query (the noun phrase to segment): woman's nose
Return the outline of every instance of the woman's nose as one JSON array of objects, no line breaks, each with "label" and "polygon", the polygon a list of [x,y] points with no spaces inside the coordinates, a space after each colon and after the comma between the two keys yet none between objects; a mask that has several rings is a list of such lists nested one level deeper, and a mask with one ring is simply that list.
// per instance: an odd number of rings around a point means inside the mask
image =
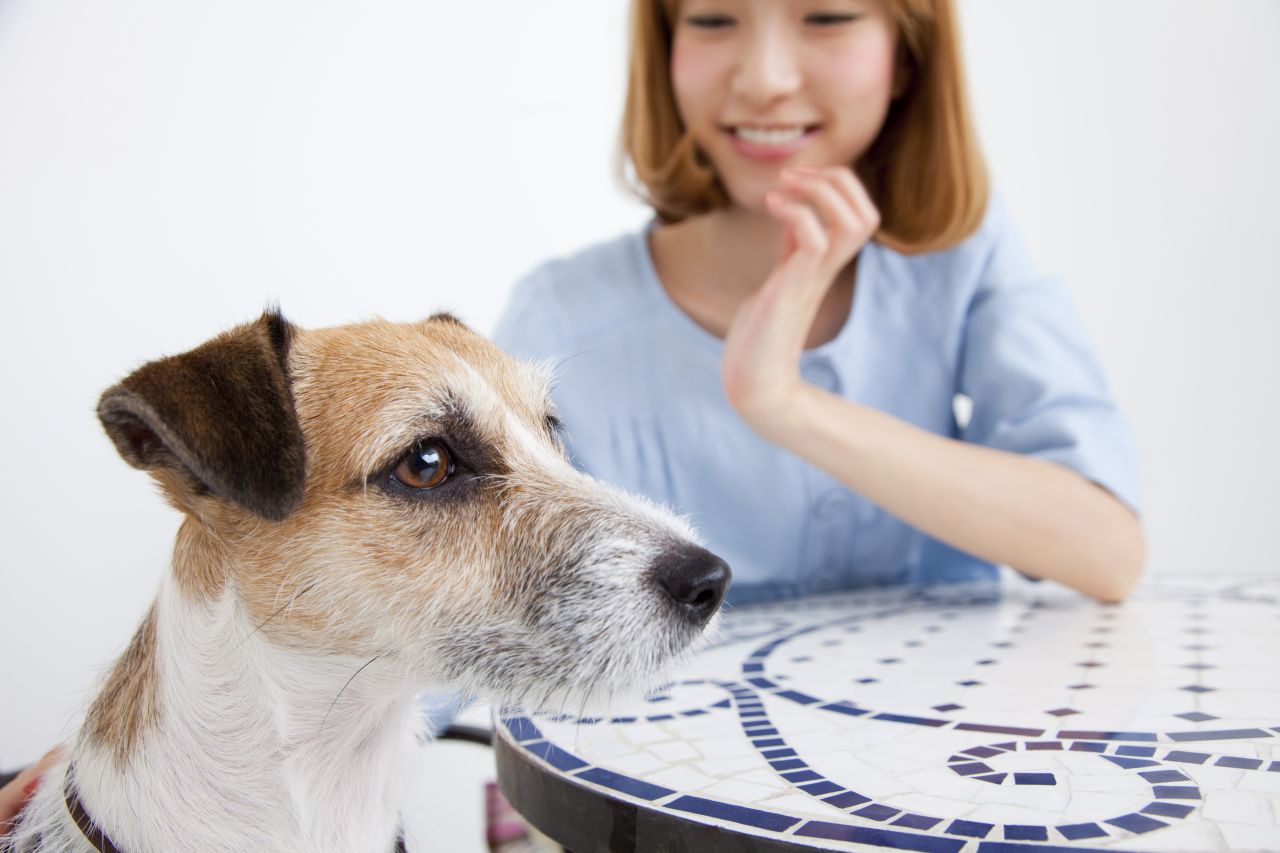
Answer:
[{"label": "woman's nose", "polygon": [[800,87],[802,74],[796,47],[785,34],[766,28],[760,28],[743,43],[733,78],[733,90],[735,94],[751,102],[768,102],[792,93]]}]

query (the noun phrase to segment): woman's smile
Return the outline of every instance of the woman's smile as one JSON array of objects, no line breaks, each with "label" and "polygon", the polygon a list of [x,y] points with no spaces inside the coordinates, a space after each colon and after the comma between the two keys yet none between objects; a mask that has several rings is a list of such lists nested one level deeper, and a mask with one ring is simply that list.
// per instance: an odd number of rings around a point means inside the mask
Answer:
[{"label": "woman's smile", "polygon": [[772,161],[785,160],[805,148],[820,129],[820,124],[793,124],[775,123],[771,124],[739,124],[723,126],[722,130],[728,137],[733,150],[748,160]]}]

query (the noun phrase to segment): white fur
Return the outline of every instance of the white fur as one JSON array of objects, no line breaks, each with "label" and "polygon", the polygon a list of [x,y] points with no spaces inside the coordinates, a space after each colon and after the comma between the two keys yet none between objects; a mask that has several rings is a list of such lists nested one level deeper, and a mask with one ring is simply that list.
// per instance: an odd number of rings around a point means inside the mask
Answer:
[{"label": "white fur", "polygon": [[[245,851],[387,853],[394,843],[398,821],[397,795],[405,755],[419,736],[414,686],[392,667],[367,666],[352,680],[365,660],[291,652],[266,641],[246,618],[234,594],[228,592],[214,607],[193,604],[167,579],[158,598],[156,625],[162,715],[159,727],[146,732],[122,773],[110,754],[79,741],[72,756],[78,793],[87,810],[122,850],[134,853]],[[62,792],[66,762],[50,771],[11,843],[23,852],[42,834],[41,850],[93,850],[67,817]]]}]

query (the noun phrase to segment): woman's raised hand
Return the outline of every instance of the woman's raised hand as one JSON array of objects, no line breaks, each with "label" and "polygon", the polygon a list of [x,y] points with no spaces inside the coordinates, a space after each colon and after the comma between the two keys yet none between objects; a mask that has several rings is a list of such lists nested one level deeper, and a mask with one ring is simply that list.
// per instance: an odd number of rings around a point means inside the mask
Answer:
[{"label": "woman's raised hand", "polygon": [[762,287],[743,303],[732,320],[726,336],[721,375],[729,402],[753,429],[767,439],[778,440],[787,430],[787,418],[794,410],[795,399],[805,388],[798,369],[801,354],[823,300],[840,274],[879,228],[880,214],[862,184],[847,167],[798,167],[782,172],[783,188],[771,191],[765,199],[769,211],[783,226],[782,249],[778,260]]}]

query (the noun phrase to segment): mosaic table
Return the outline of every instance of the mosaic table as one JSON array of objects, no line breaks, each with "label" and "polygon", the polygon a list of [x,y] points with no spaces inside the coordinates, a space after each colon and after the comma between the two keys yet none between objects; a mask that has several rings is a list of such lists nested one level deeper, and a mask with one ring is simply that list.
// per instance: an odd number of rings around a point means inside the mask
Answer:
[{"label": "mosaic table", "polygon": [[827,596],[730,610],[715,641],[641,708],[621,709],[607,719],[509,716],[498,721],[495,740],[500,783],[509,800],[537,827],[573,851],[858,850],[891,848],[939,853],[1107,849],[1133,851],[1280,850],[1280,577],[1159,579],[1121,605],[1100,605],[1052,585],[964,586]]}]

